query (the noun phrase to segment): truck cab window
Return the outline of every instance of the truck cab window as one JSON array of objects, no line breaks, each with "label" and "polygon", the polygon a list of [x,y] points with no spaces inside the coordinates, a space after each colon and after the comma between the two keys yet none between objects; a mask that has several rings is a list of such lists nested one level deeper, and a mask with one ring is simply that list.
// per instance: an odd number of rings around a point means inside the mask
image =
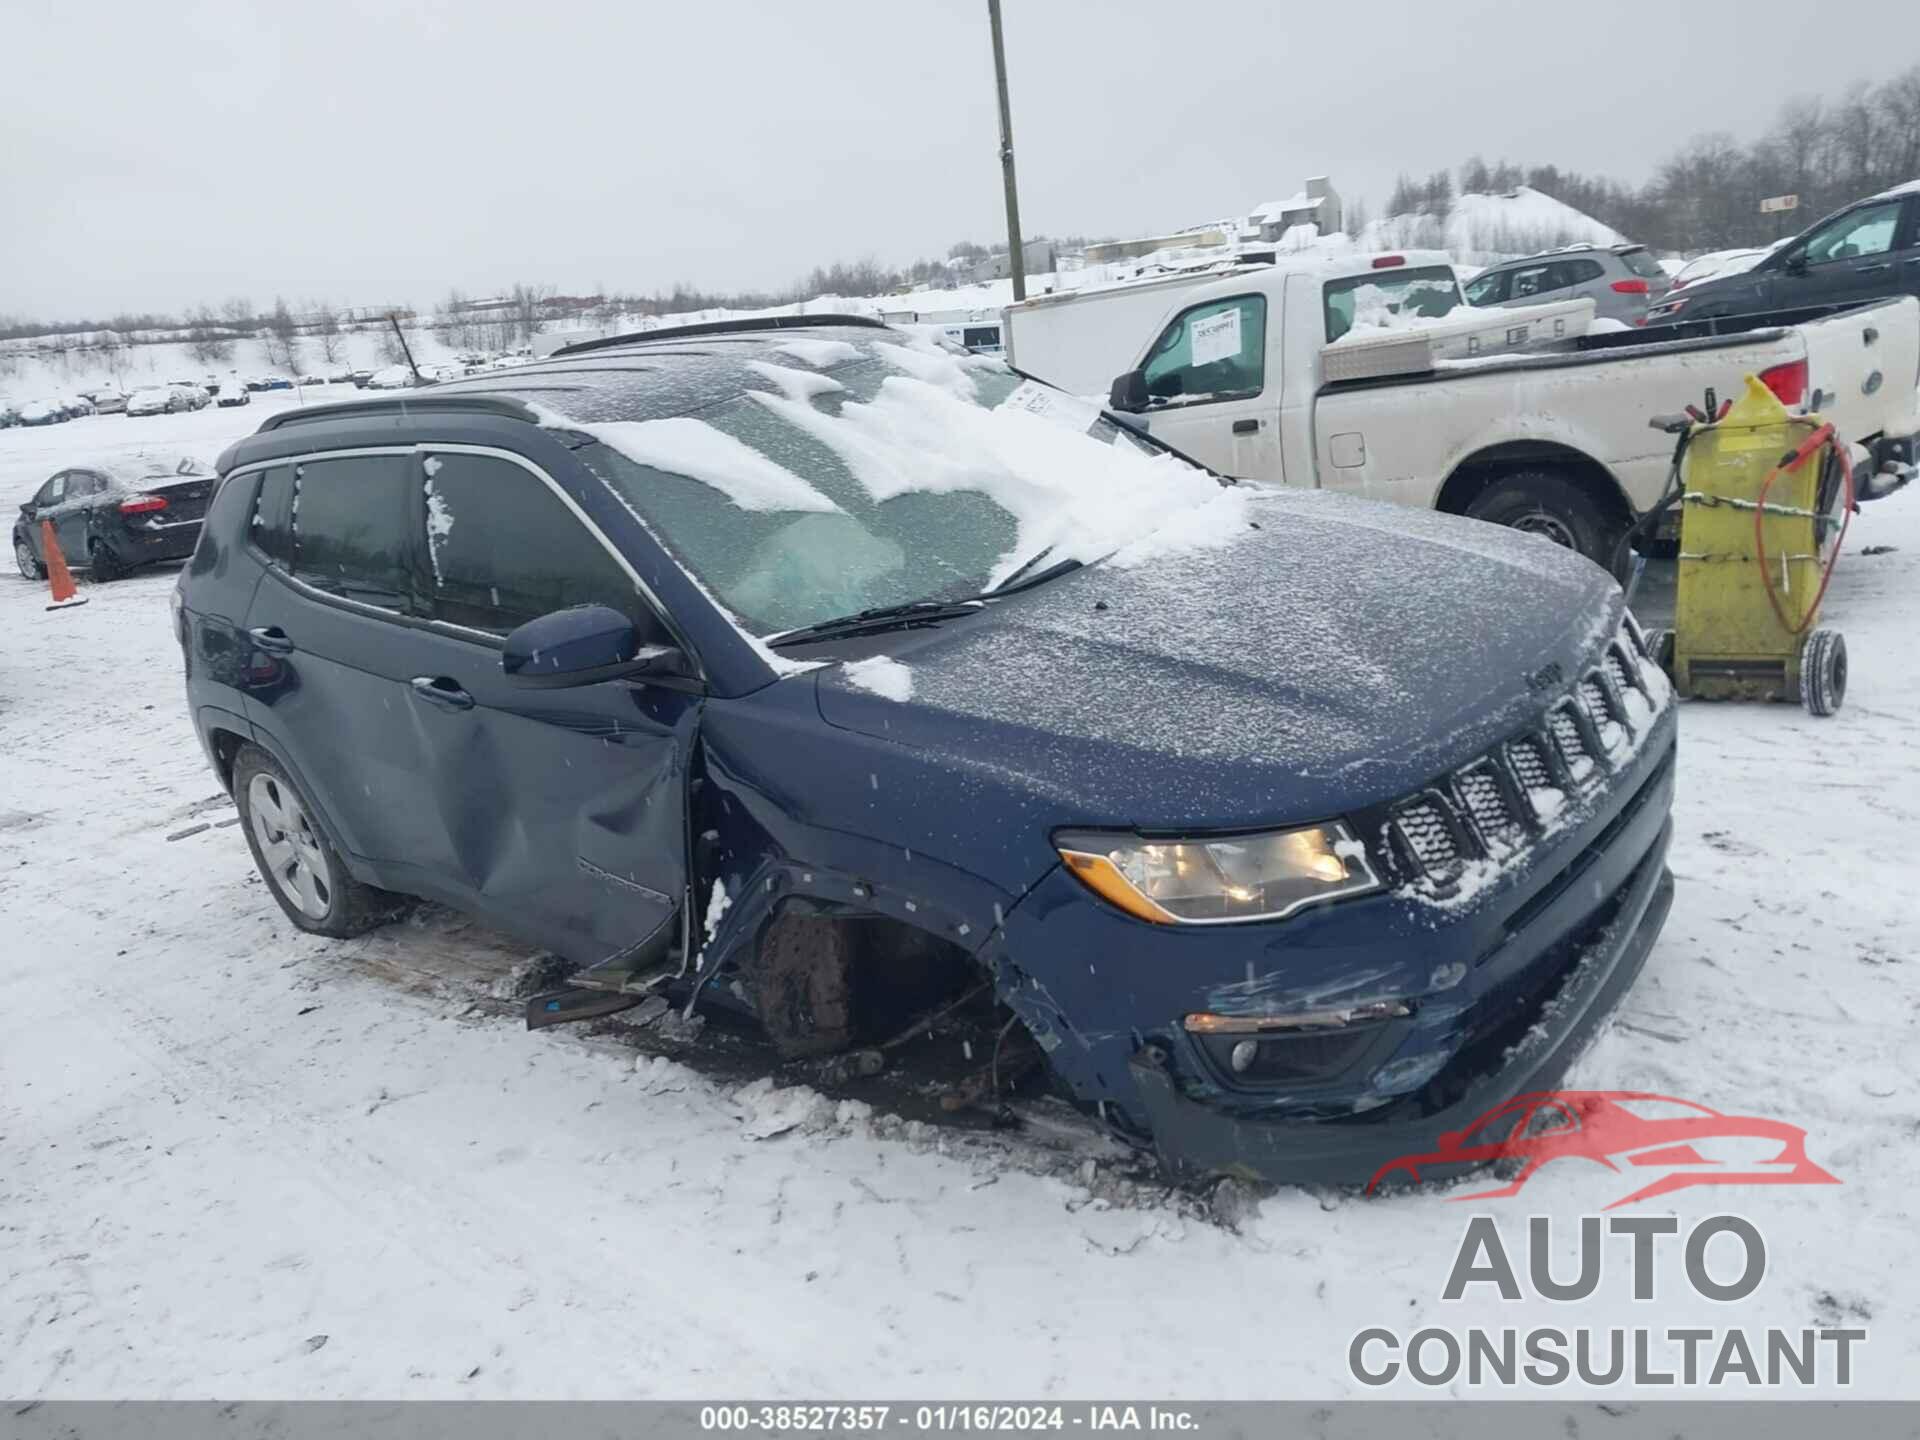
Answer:
[{"label": "truck cab window", "polygon": [[1156,400],[1185,403],[1257,396],[1264,387],[1265,298],[1256,295],[1238,297],[1194,307],[1175,318],[1156,341],[1143,368],[1148,395]]}]

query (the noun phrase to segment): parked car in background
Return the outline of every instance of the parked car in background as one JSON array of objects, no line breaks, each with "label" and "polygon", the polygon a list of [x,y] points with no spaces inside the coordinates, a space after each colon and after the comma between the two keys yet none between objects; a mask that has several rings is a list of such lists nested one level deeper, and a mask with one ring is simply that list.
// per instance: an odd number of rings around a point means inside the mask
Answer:
[{"label": "parked car in background", "polygon": [[1766,311],[1864,303],[1877,298],[1900,295],[1920,296],[1920,179],[1849,205],[1765,254],[1743,272],[1715,276],[1691,283],[1652,308],[1648,324],[1709,320]]},{"label": "parked car in background", "polygon": [[189,410],[196,410],[204,408],[211,404],[212,396],[208,389],[198,384],[188,383],[172,387],[185,397]]},{"label": "parked car in background", "polygon": [[183,412],[196,408],[181,388],[173,386],[156,386],[137,390],[129,397],[123,413],[129,417],[136,417],[167,413]]},{"label": "parked car in background", "polygon": [[20,423],[19,412],[10,404],[0,404],[0,429],[12,428]]},{"label": "parked car in background", "polygon": [[62,403],[54,399],[38,399],[21,406],[18,411],[18,423],[23,426],[33,427],[62,423],[71,418]]},{"label": "parked car in background", "polygon": [[60,471],[48,479],[21,508],[12,531],[18,572],[28,580],[44,579],[46,559],[41,522],[51,522],[62,556],[73,566],[89,568],[95,581],[111,580],[142,564],[186,558],[194,548],[215,482],[211,470],[183,455],[139,455],[110,458]]},{"label": "parked car in background", "polygon": [[373,372],[366,383],[366,388],[381,389],[394,389],[410,387],[416,384],[415,377],[410,368],[402,364],[394,364]]},{"label": "parked car in background", "polygon": [[237,383],[228,383],[215,398],[217,406],[223,408],[234,408],[251,404],[252,393],[245,385]]},{"label": "parked car in background", "polygon": [[366,369],[356,369],[348,372],[347,378],[357,388],[367,388],[374,371]]},{"label": "parked car in background", "polygon": [[325,376],[326,382],[332,384],[351,383],[353,379],[353,371],[346,367],[336,367],[329,370]]},{"label": "parked car in background", "polygon": [[285,411],[221,456],[219,497],[174,595],[190,716],[275,903],[303,931],[349,937],[393,914],[395,890],[473,910],[581,967],[574,985],[720,1005],[757,1018],[788,1056],[879,1042],[908,1015],[991,984],[1067,1094],[1172,1165],[1306,1182],[1357,1182],[1519,1093],[1549,1087],[1631,986],[1669,910],[1675,707],[1615,584],[1577,555],[1461,519],[1227,482],[1065,392],[867,319],[813,317],[660,330],[561,351],[549,361],[395,397]]},{"label": "parked car in background", "polygon": [[1586,297],[1594,300],[1596,317],[1634,325],[1643,323],[1651,303],[1667,294],[1670,283],[1665,270],[1643,245],[1575,246],[1489,267],[1467,284],[1465,291],[1468,304],[1485,308],[1539,305]]},{"label": "parked car in background", "polygon": [[127,398],[125,393],[113,388],[105,388],[84,392],[84,397],[90,401],[96,414],[108,414],[119,413],[125,409]]},{"label": "parked car in background", "polygon": [[58,398],[57,402],[68,419],[89,417],[95,414],[95,409],[90,400],[81,395],[66,395]]}]

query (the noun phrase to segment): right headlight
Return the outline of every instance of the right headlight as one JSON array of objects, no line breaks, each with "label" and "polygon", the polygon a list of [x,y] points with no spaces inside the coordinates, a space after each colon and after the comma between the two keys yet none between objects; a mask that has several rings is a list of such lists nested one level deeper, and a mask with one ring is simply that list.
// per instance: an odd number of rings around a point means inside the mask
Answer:
[{"label": "right headlight", "polygon": [[1341,821],[1284,830],[1201,840],[1164,840],[1112,832],[1059,832],[1054,844],[1071,873],[1096,894],[1134,917],[1160,924],[1229,923],[1283,918],[1308,905],[1380,889],[1364,849]]}]

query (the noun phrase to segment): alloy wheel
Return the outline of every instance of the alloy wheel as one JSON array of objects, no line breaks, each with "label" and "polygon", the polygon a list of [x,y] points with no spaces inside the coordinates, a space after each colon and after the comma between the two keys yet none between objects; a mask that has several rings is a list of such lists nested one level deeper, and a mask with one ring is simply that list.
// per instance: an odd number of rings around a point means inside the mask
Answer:
[{"label": "alloy wheel", "polygon": [[304,914],[315,920],[324,920],[332,906],[332,892],[328,880],[328,866],[318,838],[298,798],[276,776],[264,773],[254,775],[248,787],[248,807],[254,835],[268,875],[284,896]]}]

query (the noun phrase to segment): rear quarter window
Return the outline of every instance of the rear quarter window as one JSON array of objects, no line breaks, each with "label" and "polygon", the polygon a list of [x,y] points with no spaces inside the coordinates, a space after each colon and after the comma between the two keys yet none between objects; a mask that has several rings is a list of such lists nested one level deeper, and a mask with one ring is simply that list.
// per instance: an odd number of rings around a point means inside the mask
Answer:
[{"label": "rear quarter window", "polygon": [[1635,276],[1648,279],[1664,278],[1666,273],[1664,269],[1648,250],[1641,249],[1626,252],[1620,257]]}]

